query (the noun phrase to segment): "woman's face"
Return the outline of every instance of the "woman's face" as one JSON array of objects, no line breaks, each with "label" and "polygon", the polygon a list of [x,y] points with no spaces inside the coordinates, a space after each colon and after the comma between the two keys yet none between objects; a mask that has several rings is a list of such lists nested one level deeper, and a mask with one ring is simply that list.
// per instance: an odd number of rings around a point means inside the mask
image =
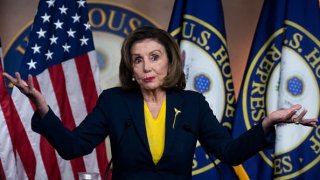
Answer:
[{"label": "woman's face", "polygon": [[133,76],[143,91],[148,91],[159,90],[164,81],[164,78],[168,75],[169,62],[165,48],[161,44],[156,41],[152,39],[146,39],[141,41],[134,43],[131,49],[131,57],[133,69]]}]

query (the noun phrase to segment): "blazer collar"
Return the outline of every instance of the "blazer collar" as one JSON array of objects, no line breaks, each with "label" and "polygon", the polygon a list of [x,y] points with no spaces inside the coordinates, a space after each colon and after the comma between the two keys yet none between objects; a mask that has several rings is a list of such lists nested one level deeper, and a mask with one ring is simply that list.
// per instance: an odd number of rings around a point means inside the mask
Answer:
[{"label": "blazer collar", "polygon": [[141,139],[146,148],[149,149],[149,148],[146,131],[144,116],[144,106],[143,97],[140,91],[138,90],[137,90],[132,93],[129,93],[128,97],[127,95],[127,102],[128,108],[132,116],[133,124],[134,124]]},{"label": "blazer collar", "polygon": [[[165,144],[163,156],[165,156],[170,150],[174,142],[174,137],[176,127],[177,129],[177,124],[181,124],[181,117],[183,105],[183,99],[182,94],[177,91],[169,91],[166,95],[166,111],[165,140]],[[146,131],[144,116],[144,106],[143,97],[140,91],[134,91],[133,93],[129,93],[129,96],[127,96],[127,104],[133,119],[133,122],[142,141],[145,146],[148,150],[150,152]]]}]

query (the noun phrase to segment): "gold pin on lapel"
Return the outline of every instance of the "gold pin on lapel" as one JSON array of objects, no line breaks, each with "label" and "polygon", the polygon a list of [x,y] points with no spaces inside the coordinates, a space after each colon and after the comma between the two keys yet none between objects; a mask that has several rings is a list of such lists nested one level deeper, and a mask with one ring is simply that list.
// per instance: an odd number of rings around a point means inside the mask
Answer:
[{"label": "gold pin on lapel", "polygon": [[175,128],[176,116],[177,118],[178,114],[182,113],[181,112],[179,109],[175,108],[174,107],[175,114],[173,122],[173,127],[171,128]]}]

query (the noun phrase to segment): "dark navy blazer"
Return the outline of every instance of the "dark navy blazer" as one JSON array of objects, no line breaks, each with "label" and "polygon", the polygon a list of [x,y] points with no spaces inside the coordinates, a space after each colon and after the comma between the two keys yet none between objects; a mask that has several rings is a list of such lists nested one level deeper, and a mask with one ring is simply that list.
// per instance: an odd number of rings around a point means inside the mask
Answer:
[{"label": "dark navy blazer", "polygon": [[[232,165],[239,164],[267,146],[271,145],[264,133],[261,123],[255,126],[238,138],[234,139],[230,136],[226,129],[222,127],[214,115],[203,95],[192,91],[173,91],[167,92],[165,139],[164,153],[157,165],[154,165],[148,143],[144,118],[143,98],[140,90],[127,92],[119,88],[112,88],[104,91],[99,97],[97,104],[94,109],[77,128],[71,131],[65,128],[59,119],[50,109],[43,120],[35,113],[32,119],[32,129],[46,137],[64,159],[70,159],[85,155],[93,151],[96,146],[105,140],[106,136],[110,135],[111,149],[114,163],[113,170],[113,179],[128,179],[132,180],[136,179],[143,180],[172,179],[178,180],[183,179],[191,179],[192,175],[192,164],[197,140],[211,153],[216,157],[221,160]],[[176,114],[175,109],[181,112]]]}]

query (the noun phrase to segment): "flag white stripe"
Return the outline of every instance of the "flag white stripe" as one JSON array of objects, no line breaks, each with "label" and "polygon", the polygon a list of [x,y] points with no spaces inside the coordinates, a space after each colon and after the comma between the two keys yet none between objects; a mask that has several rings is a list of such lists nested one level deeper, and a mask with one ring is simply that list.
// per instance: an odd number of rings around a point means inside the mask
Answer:
[{"label": "flag white stripe", "polygon": [[88,55],[90,60],[90,64],[91,68],[95,83],[98,95],[101,93],[101,88],[99,82],[100,84],[100,73],[99,68],[97,62],[96,52],[95,51],[91,51],[87,53],[89,54]]},{"label": "flag white stripe", "polygon": [[17,177],[16,170],[15,159],[13,151],[12,141],[8,129],[3,112],[1,105],[0,108],[0,136],[1,138],[0,143],[0,147],[6,147],[4,148],[0,148],[0,156],[2,164],[3,169],[6,177],[8,178],[6,179],[18,179]]},{"label": "flag white stripe", "polygon": [[17,174],[17,178],[18,176],[17,180],[25,180],[29,178],[27,176],[25,170],[20,157],[18,153],[16,153],[16,164],[17,172],[16,170]]},{"label": "flag white stripe", "polygon": [[66,84],[66,89],[71,108],[73,117],[74,117],[75,123],[77,127],[80,123],[85,117],[87,113],[86,110],[83,93],[81,86],[80,81],[77,70],[74,60],[69,60],[61,64],[63,68]]},{"label": "flag white stripe", "polygon": [[111,147],[109,135],[105,140],[105,144],[106,148],[108,161],[110,162],[111,158],[112,158]]},{"label": "flag white stripe", "polygon": [[56,97],[57,96],[53,96],[54,92],[54,90],[52,86],[52,84],[48,70],[46,68],[46,70],[41,73],[42,74],[37,75],[37,79],[40,87],[40,90],[43,95],[46,99],[47,103],[55,114],[60,118],[61,116],[60,111],[58,107],[58,103]]}]

